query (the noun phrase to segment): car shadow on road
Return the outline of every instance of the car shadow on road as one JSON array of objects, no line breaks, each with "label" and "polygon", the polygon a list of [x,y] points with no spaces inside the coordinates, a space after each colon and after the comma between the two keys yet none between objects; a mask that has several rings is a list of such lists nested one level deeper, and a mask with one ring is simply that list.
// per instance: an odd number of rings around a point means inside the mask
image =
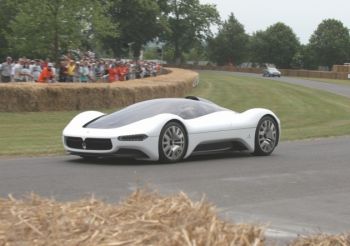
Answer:
[{"label": "car shadow on road", "polygon": [[136,160],[128,158],[120,158],[114,157],[102,158],[88,159],[77,157],[76,158],[65,161],[68,163],[79,165],[94,165],[115,166],[137,166],[154,165],[158,165],[163,164],[154,161]]},{"label": "car shadow on road", "polygon": [[251,157],[253,156],[249,153],[245,152],[225,152],[223,153],[208,154],[202,155],[198,155],[192,156],[185,160],[183,161],[186,162],[194,162],[211,161],[215,160],[236,159]]},{"label": "car shadow on road", "polygon": [[228,152],[230,153],[209,154],[192,156],[182,161],[174,163],[165,163],[157,161],[139,160],[127,158],[108,157],[108,158],[84,158],[76,157],[65,161],[68,163],[79,165],[95,165],[116,166],[146,166],[157,165],[161,166],[170,165],[184,165],[192,163],[196,163],[206,161],[213,161],[217,160],[218,161],[228,159],[236,160],[238,159],[252,157],[252,155],[248,153],[242,152]]}]

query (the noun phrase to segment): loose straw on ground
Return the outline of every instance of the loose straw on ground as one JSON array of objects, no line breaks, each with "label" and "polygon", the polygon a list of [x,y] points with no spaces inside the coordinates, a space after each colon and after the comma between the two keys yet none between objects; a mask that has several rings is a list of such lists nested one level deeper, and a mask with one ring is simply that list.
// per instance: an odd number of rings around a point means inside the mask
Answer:
[{"label": "loose straw on ground", "polygon": [[243,224],[237,225],[223,221],[218,218],[214,207],[204,200],[196,202],[191,201],[186,194],[182,193],[174,196],[161,196],[157,193],[138,190],[120,204],[109,204],[92,198],[73,202],[61,202],[32,195],[24,200],[17,200],[10,196],[8,199],[0,199],[0,245],[101,245],[110,246],[133,245],[204,245],[264,245],[264,227]]},{"label": "loose straw on ground", "polygon": [[[252,224],[235,224],[224,221],[218,218],[216,208],[203,199],[194,203],[184,192],[173,196],[162,196],[155,192],[150,192],[138,189],[125,200],[118,204],[111,204],[93,198],[70,202],[59,202],[52,199],[43,198],[33,194],[22,200],[16,199],[10,195],[7,199],[0,199],[0,246],[44,246],[63,245],[67,246],[86,245],[112,246],[143,245],[190,246],[231,246],[235,245],[244,246],[260,246],[266,244],[264,233],[266,227]],[[298,246],[350,246],[350,236],[345,234],[337,235],[328,235],[322,234],[317,236],[300,237],[285,245]]]}]

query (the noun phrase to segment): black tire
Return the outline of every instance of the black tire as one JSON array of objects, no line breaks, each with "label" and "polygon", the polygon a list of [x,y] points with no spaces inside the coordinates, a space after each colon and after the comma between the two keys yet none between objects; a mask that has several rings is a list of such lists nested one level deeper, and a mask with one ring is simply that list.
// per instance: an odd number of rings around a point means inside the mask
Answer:
[{"label": "black tire", "polygon": [[279,130],[278,125],[276,121],[272,116],[267,115],[263,117],[262,117],[257,126],[255,134],[255,150],[253,154],[259,156],[267,156],[271,154],[274,150],[277,145],[279,136]]},{"label": "black tire", "polygon": [[171,121],[164,126],[160,134],[159,141],[159,160],[164,163],[172,163],[180,161],[183,159],[186,153],[188,145],[188,141],[187,134],[184,127],[178,122]]}]

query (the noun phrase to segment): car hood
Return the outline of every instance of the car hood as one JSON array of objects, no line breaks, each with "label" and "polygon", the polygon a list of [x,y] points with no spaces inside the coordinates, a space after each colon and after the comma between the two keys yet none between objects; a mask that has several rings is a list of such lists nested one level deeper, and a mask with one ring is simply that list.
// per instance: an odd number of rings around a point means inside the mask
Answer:
[{"label": "car hood", "polygon": [[155,116],[132,123],[121,127],[105,129],[83,127],[88,123],[95,119],[104,115],[104,114],[99,112],[97,113],[85,112],[86,114],[77,116],[64,128],[63,132],[63,136],[67,136],[89,138],[113,138],[121,136],[134,135],[141,134],[145,134],[150,137],[154,137],[159,136],[162,126],[170,119],[179,118],[178,116],[170,114],[163,114]]}]

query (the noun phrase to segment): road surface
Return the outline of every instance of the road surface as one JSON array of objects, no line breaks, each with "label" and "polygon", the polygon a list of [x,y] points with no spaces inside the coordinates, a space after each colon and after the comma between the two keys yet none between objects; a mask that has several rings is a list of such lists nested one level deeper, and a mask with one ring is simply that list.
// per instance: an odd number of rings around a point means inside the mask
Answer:
[{"label": "road surface", "polygon": [[321,232],[335,233],[350,231],[350,136],[317,140],[282,142],[270,157],[255,157],[243,154],[218,155],[192,158],[184,162],[173,164],[160,164],[152,162],[113,159],[94,162],[84,162],[80,158],[71,156],[28,158],[0,159],[0,196],[4,197],[10,193],[19,196],[33,192],[43,196],[52,196],[60,200],[73,200],[93,194],[102,199],[112,202],[121,200],[137,188],[147,186],[164,194],[170,194],[184,191],[197,201],[205,194],[208,200],[218,206],[222,217],[237,222],[268,223],[270,229],[268,233],[283,237],[292,237],[298,234]]}]

